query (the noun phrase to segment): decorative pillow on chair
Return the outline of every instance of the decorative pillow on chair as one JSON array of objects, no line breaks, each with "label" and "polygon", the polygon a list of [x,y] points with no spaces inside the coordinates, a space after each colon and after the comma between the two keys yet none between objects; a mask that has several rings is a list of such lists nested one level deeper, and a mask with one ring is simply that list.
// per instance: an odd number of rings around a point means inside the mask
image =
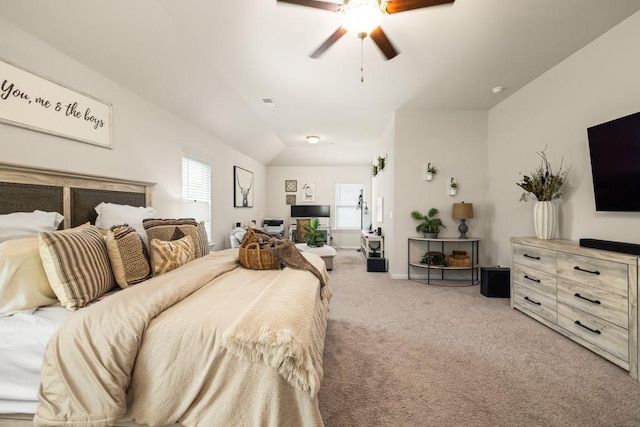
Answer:
[{"label": "decorative pillow on chair", "polygon": [[89,304],[113,288],[115,283],[109,260],[105,239],[96,226],[80,226],[73,229],[39,233],[39,250],[45,272],[52,288],[62,305],[72,311]]},{"label": "decorative pillow on chair", "polygon": [[163,241],[155,238],[150,240],[151,254],[151,263],[153,270],[153,275],[156,276],[169,272],[195,259],[195,245],[192,236],[186,236],[177,240],[169,241]]},{"label": "decorative pillow on chair", "polygon": [[[143,225],[147,233],[149,240],[157,239],[163,241],[170,241],[179,239],[185,236],[191,236],[195,247],[195,257],[198,258],[208,253],[208,244],[201,243],[201,237],[198,228],[198,223],[193,219],[144,219]],[[204,232],[204,227],[201,228]],[[153,252],[150,256],[153,257]]]},{"label": "decorative pillow on chair", "polygon": [[296,241],[301,242],[305,242],[306,240],[306,236],[307,232],[305,228],[305,226],[310,226],[310,222],[311,218],[296,218],[297,226],[296,232],[297,236]]},{"label": "decorative pillow on chair", "polygon": [[111,265],[115,279],[119,286],[123,289],[149,279],[152,275],[147,248],[142,238],[134,228],[125,224],[111,227],[106,236],[106,243]]}]

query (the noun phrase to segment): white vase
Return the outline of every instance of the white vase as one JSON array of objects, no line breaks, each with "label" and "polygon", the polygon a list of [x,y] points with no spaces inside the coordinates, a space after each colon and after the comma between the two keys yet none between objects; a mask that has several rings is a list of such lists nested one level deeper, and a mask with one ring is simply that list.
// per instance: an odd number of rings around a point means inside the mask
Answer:
[{"label": "white vase", "polygon": [[550,240],[555,238],[557,227],[557,209],[553,201],[537,201],[534,206],[534,225],[537,239]]}]

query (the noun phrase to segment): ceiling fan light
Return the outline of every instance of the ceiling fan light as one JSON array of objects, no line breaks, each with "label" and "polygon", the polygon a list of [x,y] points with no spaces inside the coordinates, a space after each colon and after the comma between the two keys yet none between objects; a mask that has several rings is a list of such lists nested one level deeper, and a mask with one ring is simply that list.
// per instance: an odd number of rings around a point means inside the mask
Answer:
[{"label": "ceiling fan light", "polygon": [[346,6],[343,12],[343,21],[342,26],[348,31],[360,37],[362,33],[367,36],[382,23],[383,15],[377,0],[351,0]]},{"label": "ceiling fan light", "polygon": [[319,142],[320,138],[321,137],[317,136],[309,135],[311,136],[307,136],[306,139],[309,144],[316,144]]}]

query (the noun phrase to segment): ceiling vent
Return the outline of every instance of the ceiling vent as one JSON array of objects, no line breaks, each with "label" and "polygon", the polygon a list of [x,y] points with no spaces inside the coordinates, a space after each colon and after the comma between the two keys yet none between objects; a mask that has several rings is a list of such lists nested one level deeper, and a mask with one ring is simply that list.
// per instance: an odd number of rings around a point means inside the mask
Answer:
[{"label": "ceiling vent", "polygon": [[262,101],[265,106],[273,108],[276,108],[277,106],[273,98],[262,98]]}]

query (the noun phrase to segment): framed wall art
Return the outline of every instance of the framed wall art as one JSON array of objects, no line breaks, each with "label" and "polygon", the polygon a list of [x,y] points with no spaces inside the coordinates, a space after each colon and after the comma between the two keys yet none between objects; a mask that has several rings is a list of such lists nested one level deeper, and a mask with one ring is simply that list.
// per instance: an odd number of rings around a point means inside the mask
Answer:
[{"label": "framed wall art", "polygon": [[1,58],[0,59],[0,121],[7,124],[83,142],[106,148],[113,148],[112,139],[112,105],[106,102],[20,68]]},{"label": "framed wall art", "polygon": [[311,183],[303,183],[302,186],[302,201],[305,202],[314,202],[315,200],[315,184]]},{"label": "framed wall art", "polygon": [[288,192],[297,192],[297,181],[295,180],[285,180],[285,191]]},{"label": "framed wall art", "polygon": [[296,195],[286,195],[286,204],[289,205],[295,205],[296,203]]},{"label": "framed wall art", "polygon": [[249,208],[253,207],[254,201],[254,173],[237,166],[234,166],[234,207],[238,207]]}]

